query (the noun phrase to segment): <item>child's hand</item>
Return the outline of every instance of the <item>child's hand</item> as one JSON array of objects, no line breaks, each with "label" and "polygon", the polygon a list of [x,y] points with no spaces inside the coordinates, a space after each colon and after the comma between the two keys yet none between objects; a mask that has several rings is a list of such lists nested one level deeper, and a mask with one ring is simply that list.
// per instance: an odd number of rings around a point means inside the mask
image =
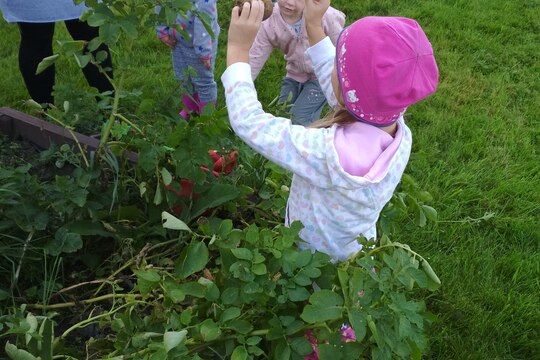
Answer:
[{"label": "child's hand", "polygon": [[310,47],[316,44],[320,41],[326,37],[322,24],[322,19],[324,15],[328,9],[330,5],[330,0],[305,0],[304,16]]},{"label": "child's hand", "polygon": [[228,35],[227,58],[227,66],[237,62],[249,62],[249,51],[254,41],[260,26],[264,13],[264,5],[263,1],[257,0],[252,0],[252,3],[246,2],[244,3],[240,14],[240,8],[236,5],[232,11],[230,25]]},{"label": "child's hand", "polygon": [[175,36],[170,35],[166,35],[159,38],[159,39],[162,43],[171,48],[174,48],[176,45],[176,40]]},{"label": "child's hand", "polygon": [[209,70],[211,70],[211,59],[209,58],[200,58],[201,63]]},{"label": "child's hand", "polygon": [[324,15],[328,9],[330,5],[330,0],[305,0],[304,17],[307,25],[318,26],[322,26],[322,19]]}]

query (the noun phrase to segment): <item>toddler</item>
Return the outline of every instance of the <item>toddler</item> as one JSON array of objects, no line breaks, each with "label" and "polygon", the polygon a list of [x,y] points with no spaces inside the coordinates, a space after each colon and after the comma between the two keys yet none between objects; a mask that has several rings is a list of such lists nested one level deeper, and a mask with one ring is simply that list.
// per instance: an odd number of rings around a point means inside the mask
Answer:
[{"label": "toddler", "polygon": [[[172,55],[173,69],[177,78],[180,82],[183,90],[182,98],[185,108],[179,113],[185,120],[189,119],[190,113],[200,114],[204,106],[210,102],[215,103],[217,99],[217,87],[214,77],[215,58],[217,53],[218,37],[220,30],[217,13],[216,0],[193,0],[193,5],[196,10],[209,15],[213,37],[207,32],[202,22],[193,12],[188,11],[185,18],[180,16],[176,17],[175,25],[180,26],[190,38],[186,38],[172,27],[162,26],[156,27],[159,40],[172,49]],[[189,67],[194,68],[195,74],[190,74]]]},{"label": "toddler", "polygon": [[289,119],[276,117],[263,111],[253,84],[249,62],[249,50],[261,23],[263,7],[261,1],[253,0],[251,5],[245,3],[240,16],[238,7],[233,8],[228,37],[227,68],[222,77],[231,125],[240,138],[265,157],[294,173],[287,206],[286,225],[298,219],[304,226],[299,235],[306,243],[300,245],[329,254],[336,261],[345,260],[360,250],[361,246],[356,240],[360,234],[371,240],[376,237],[376,222],[383,207],[390,199],[404,172],[411,150],[411,132],[405,123],[403,116],[407,107],[434,93],[438,83],[438,70],[431,45],[419,24],[411,19],[395,17],[366,17],[358,20],[343,30],[335,47],[326,35],[323,19],[330,4],[330,0],[306,0],[304,18],[311,47],[306,51],[330,105],[338,109],[335,113],[310,128],[291,124]]},{"label": "toddler", "polygon": [[[290,110],[292,123],[306,125],[320,118],[320,115],[326,100],[318,81],[311,63],[304,53],[309,46],[303,14],[305,4],[305,0],[277,0],[271,16],[262,23],[249,54],[249,59],[253,81],[256,77],[274,49],[279,49],[285,54],[286,66],[286,75],[282,81],[280,96],[278,102],[283,103],[288,99],[292,106]],[[323,16],[321,24],[334,45],[342,29],[345,21],[345,15],[336,9],[329,7]]]}]

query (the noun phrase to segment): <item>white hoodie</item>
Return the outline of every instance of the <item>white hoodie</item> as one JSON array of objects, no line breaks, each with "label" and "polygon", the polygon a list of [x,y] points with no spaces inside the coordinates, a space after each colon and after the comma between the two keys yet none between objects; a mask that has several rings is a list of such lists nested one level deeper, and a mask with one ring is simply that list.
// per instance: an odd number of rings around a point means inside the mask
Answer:
[{"label": "white hoodie", "polygon": [[[335,260],[345,260],[360,250],[361,246],[356,240],[360,234],[370,239],[376,237],[376,222],[383,207],[390,199],[400,180],[409,158],[412,141],[410,129],[405,125],[403,118],[399,118],[396,136],[373,155],[374,144],[380,144],[380,138],[362,145],[366,137],[355,137],[362,127],[371,126],[359,123],[322,129],[306,128],[300,125],[292,125],[289,119],[276,117],[263,111],[253,84],[250,66],[246,63],[235,63],[227,68],[222,77],[231,125],[237,135],[255,150],[270,160],[294,173],[287,208],[286,225],[298,219],[304,226],[299,235],[312,248],[328,254]],[[328,37],[306,51],[311,60],[329,104],[336,104],[330,79],[334,64],[335,48]],[[365,154],[372,158],[371,166],[362,176],[352,175],[342,167],[344,161],[354,168],[350,163],[356,159],[363,167],[366,163]],[[354,153],[344,151],[355,147]]]}]

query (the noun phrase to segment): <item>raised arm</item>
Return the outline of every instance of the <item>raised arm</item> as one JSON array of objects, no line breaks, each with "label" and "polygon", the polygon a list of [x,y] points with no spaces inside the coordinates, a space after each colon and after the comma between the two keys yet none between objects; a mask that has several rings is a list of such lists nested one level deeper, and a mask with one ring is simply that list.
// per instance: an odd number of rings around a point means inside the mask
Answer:
[{"label": "raised arm", "polygon": [[258,14],[253,8],[263,8],[262,2],[258,0],[252,0],[251,8],[255,15],[249,16],[249,4],[244,6],[240,15],[237,8],[233,9],[229,31],[227,51],[227,68],[221,78],[224,86],[228,112],[232,128],[238,136],[256,151],[271,161],[322,187],[330,186],[331,180],[327,155],[333,152],[333,132],[329,129],[311,129],[298,125],[292,125],[289,119],[277,117],[264,112],[260,103],[254,86],[248,61],[248,52],[262,18],[262,12]]},{"label": "raised arm", "polygon": [[305,5],[304,14],[310,47],[307,49],[306,54],[312,62],[315,73],[318,79],[329,105],[333,107],[338,105],[331,81],[331,76],[334,66],[335,52],[335,48],[325,32],[323,25],[323,18],[328,10],[330,5],[330,0],[306,0]]},{"label": "raised arm", "polygon": [[306,29],[308,34],[308,38],[310,46],[312,46],[316,44],[325,38],[326,34],[323,27],[322,20],[324,15],[330,6],[330,0],[305,0],[304,16],[306,24]]}]

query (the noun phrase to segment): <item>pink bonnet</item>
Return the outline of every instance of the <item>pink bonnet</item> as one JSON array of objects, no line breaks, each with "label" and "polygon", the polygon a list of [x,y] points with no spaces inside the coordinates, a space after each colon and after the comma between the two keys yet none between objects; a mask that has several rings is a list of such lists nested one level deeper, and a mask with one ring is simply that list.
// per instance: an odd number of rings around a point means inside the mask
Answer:
[{"label": "pink bonnet", "polygon": [[408,106],[434,93],[438,83],[438,70],[431,45],[419,24],[412,19],[396,17],[366,17],[358,20],[343,30],[337,42],[336,57],[337,73],[344,102],[348,111],[359,120],[379,127],[391,125],[403,114]]}]

